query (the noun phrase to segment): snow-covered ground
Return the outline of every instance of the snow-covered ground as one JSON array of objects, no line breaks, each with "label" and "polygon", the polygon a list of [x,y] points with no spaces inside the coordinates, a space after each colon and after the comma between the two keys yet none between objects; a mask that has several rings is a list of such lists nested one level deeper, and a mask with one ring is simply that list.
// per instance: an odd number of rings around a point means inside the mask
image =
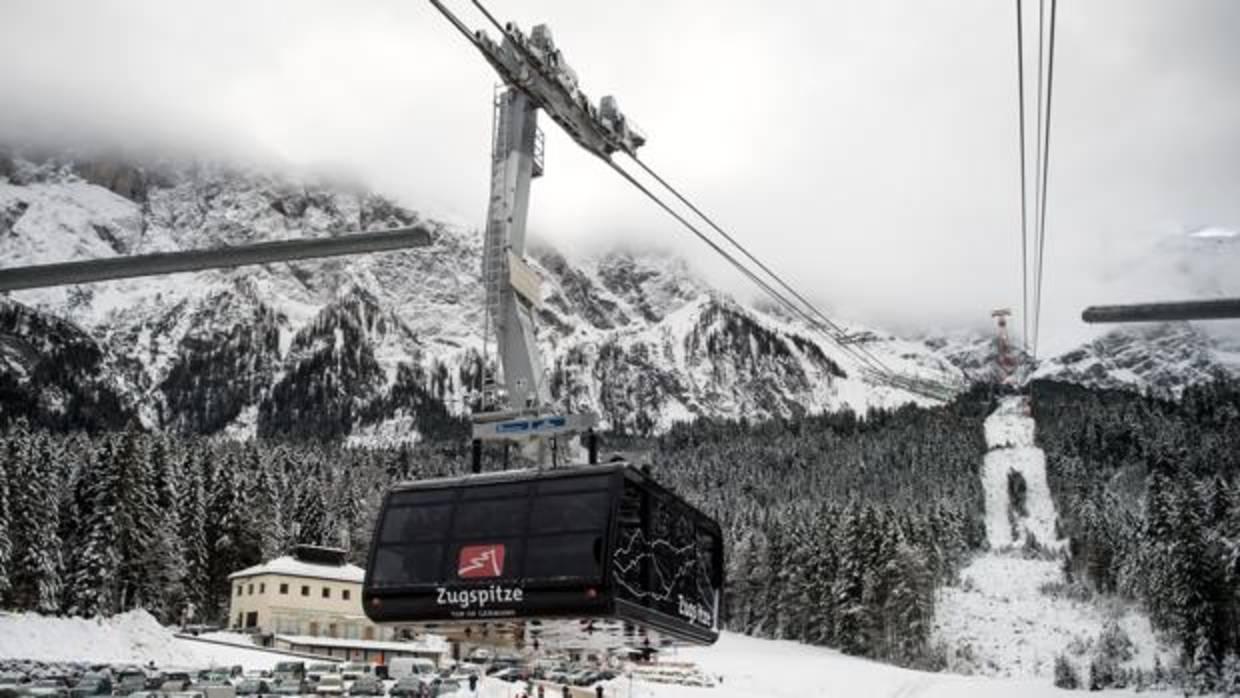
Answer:
[{"label": "snow-covered ground", "polygon": [[[1056,514],[1047,479],[1045,455],[1034,443],[1035,421],[1026,414],[1027,407],[1023,397],[1010,397],[1004,399],[993,414],[986,420],[984,428],[989,451],[985,457],[982,474],[985,497],[987,535],[992,549],[1001,549],[1014,546],[1023,547],[1031,535],[1042,546],[1054,550],[1062,549],[1063,543],[1057,536]],[[1018,473],[1024,480],[1026,491],[1024,514],[1011,511],[1008,482],[1009,473]]]},{"label": "snow-covered ground", "polygon": [[27,659],[54,662],[80,661],[145,664],[152,661],[158,666],[201,667],[216,665],[241,665],[248,669],[269,669],[287,656],[276,653],[176,638],[170,629],[163,627],[149,613],[138,610],[107,619],[58,618],[29,613],[16,614],[0,613],[0,658]]},{"label": "snow-covered ground", "polygon": [[[1045,551],[1061,552],[1066,542],[1057,538],[1056,512],[1047,481],[1045,455],[1035,444],[1035,424],[1022,397],[1005,398],[984,424],[988,448],[981,474],[985,495],[986,523],[991,552],[976,559],[962,572],[959,584],[939,591],[936,607],[935,638],[947,645],[950,670],[1006,677],[1051,677],[1057,654],[1065,655],[1084,677],[1101,631],[1113,620],[1132,640],[1134,656],[1125,666],[1151,668],[1157,652],[1166,664],[1168,656],[1161,652],[1148,619],[1138,611],[1112,600],[1087,602],[1045,593],[1063,581],[1059,560],[1027,556],[1023,548],[1032,536]],[[1011,471],[1020,473],[1026,484],[1025,515],[1010,511],[1008,480]]]},{"label": "snow-covered ground", "polygon": [[[1064,694],[1042,679],[1019,680],[920,672],[847,656],[832,650],[790,642],[763,640],[724,632],[716,646],[681,650],[675,659],[695,662],[705,671],[723,679],[716,688],[708,688],[634,683],[631,694],[629,682],[623,678],[612,682],[604,696],[642,698],[822,698],[842,696],[907,698],[922,697],[982,698],[986,697],[1015,698]],[[1109,695],[1126,695],[1126,692],[1113,692]]]},{"label": "snow-covered ground", "polygon": [[[769,641],[724,632],[716,646],[682,649],[665,660],[694,663],[704,672],[718,678],[718,686],[707,688],[647,683],[620,678],[604,687],[607,698],[818,698],[845,696],[907,698],[913,697],[1010,698],[1041,696],[1059,692],[1042,679],[1018,680],[917,672],[840,654],[833,650],[783,641]],[[174,638],[171,629],[160,627],[148,613],[137,611],[103,621],[44,617],[33,614],[0,614],[0,657],[58,661],[92,661],[193,667],[240,664],[247,669],[271,668],[281,655],[233,646],[218,645]],[[488,679],[481,684],[480,698],[514,698],[520,687]],[[212,639],[238,641],[239,637],[216,637]]]}]

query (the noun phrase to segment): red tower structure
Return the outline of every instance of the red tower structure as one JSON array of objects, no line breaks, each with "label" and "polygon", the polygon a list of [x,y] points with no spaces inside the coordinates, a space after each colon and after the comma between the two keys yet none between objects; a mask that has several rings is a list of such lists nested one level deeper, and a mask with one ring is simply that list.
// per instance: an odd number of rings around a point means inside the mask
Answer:
[{"label": "red tower structure", "polygon": [[1007,326],[1007,318],[1011,316],[1011,310],[1006,308],[993,310],[991,314],[996,321],[997,327],[997,346],[996,357],[998,368],[998,382],[1006,384],[1011,382],[1017,362],[1011,351],[1011,344]]}]

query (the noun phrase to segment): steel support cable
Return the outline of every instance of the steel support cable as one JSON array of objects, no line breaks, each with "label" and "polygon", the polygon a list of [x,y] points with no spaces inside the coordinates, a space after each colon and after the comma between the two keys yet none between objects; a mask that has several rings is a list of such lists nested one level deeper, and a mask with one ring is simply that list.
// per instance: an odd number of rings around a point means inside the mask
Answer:
[{"label": "steel support cable", "polygon": [[[822,322],[809,315],[774,289],[694,226],[689,221],[669,207],[652,192],[609,158],[602,158],[626,179],[728,261],[748,278],[788,309],[801,317],[852,357],[867,366],[872,375],[891,386],[900,387],[924,394],[924,390],[915,390],[910,382],[905,386],[897,385],[903,377],[898,375],[866,350],[863,357],[830,332],[822,329]],[[783,285],[782,280],[754,258],[734,240],[643,163],[635,158],[638,164],[686,205],[693,210],[778,282]],[[508,32],[479,0],[470,1],[502,35]],[[823,315],[828,328],[842,336],[842,330]],[[822,315],[818,310],[793,291],[796,296],[817,314]],[[950,388],[943,386],[945,392],[950,393]]]},{"label": "steel support cable", "polygon": [[[648,174],[682,203],[691,210],[795,299],[816,316],[835,333],[834,341],[842,348],[849,346],[842,341],[846,333],[835,323],[802,295],[794,289],[732,236],[644,162],[634,156],[632,159]],[[895,373],[879,359],[863,347],[858,346],[857,350],[866,356],[884,372]]]},{"label": "steel support cable", "polygon": [[1041,168],[1041,197],[1039,203],[1039,229],[1037,237],[1035,293],[1034,355],[1036,356],[1039,348],[1042,303],[1044,280],[1044,257],[1046,230],[1046,208],[1048,181],[1054,66],[1056,18],[1057,0],[1051,0],[1050,23],[1047,69],[1046,106]]},{"label": "steel support cable", "polygon": [[[746,277],[787,309],[798,315],[816,329],[860,362],[869,363],[845,345],[840,344],[834,336],[822,330],[821,322],[790,301],[736,258],[671,207],[647,187],[613,161],[603,158],[604,162],[712,249],[719,254]],[[942,399],[942,392],[923,389],[905,380],[890,370],[882,370],[869,366],[870,374],[891,387],[900,387],[936,399]]]},{"label": "steel support cable", "polygon": [[1027,200],[1028,196],[1026,149],[1025,98],[1023,58],[1024,53],[1023,42],[1023,0],[1016,0],[1018,95],[1020,169],[1021,237],[1022,304],[1022,341],[1027,353],[1029,349],[1029,285]]}]

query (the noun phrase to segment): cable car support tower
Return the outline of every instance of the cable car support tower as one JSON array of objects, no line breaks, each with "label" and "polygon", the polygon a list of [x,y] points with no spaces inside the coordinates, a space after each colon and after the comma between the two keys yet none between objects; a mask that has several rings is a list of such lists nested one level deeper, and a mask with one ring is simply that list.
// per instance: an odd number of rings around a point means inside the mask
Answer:
[{"label": "cable car support tower", "polygon": [[473,415],[473,471],[480,472],[483,441],[516,442],[529,450],[540,464],[557,464],[559,438],[584,434],[591,464],[597,460],[597,445],[593,430],[597,420],[594,414],[559,414],[554,408],[535,334],[535,314],[541,306],[540,279],[524,258],[531,182],[544,173],[543,136],[537,125],[540,109],[562,127],[581,147],[605,160],[618,150],[633,155],[646,140],[621,113],[614,97],[604,97],[596,108],[579,89],[576,75],[556,48],[547,25],[536,25],[528,36],[513,23],[501,26],[479,2],[473,3],[502,35],[496,42],[483,31],[473,32],[438,0],[429,0],[484,56],[505,82],[494,97],[490,194],[482,262],[485,303],[484,343],[494,334],[501,380],[488,373],[484,374],[480,408]]}]

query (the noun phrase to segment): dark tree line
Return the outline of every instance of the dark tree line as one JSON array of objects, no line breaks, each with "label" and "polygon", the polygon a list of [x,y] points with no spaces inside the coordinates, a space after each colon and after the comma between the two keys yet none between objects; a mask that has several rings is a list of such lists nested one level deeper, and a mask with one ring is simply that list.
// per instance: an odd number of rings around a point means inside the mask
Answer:
[{"label": "dark tree line", "polygon": [[1221,691],[1228,680],[1235,680],[1240,659],[1240,452],[1240,383],[1222,383],[1189,388],[1177,402],[1128,393],[1087,391],[1072,385],[1041,383],[1035,386],[1034,406],[1040,442],[1048,457],[1048,475],[1072,549],[1065,567],[1070,580],[1098,592],[1118,594],[1142,603],[1155,626],[1179,648],[1183,667],[1197,689]]},{"label": "dark tree line", "polygon": [[134,428],[119,433],[67,434],[33,431],[18,421],[0,436],[0,607],[82,615],[111,615],[141,606],[167,622],[181,621],[191,612],[196,619],[217,620],[227,611],[228,574],[278,555],[295,543],[341,545],[351,550],[356,560],[363,556],[384,484],[399,479],[448,472],[464,455],[432,449],[374,451],[326,446],[252,442],[240,443],[148,434]]},{"label": "dark tree line", "polygon": [[[182,621],[190,609],[197,620],[221,620],[227,608],[228,574],[278,554],[296,542],[346,546],[361,561],[384,487],[396,480],[464,471],[469,461],[464,443],[430,444],[379,450],[263,441],[237,442],[145,433],[134,427],[122,432],[52,433],[14,422],[0,437],[0,606],[52,613],[111,614],[142,606],[166,622]],[[969,551],[983,542],[977,467],[983,449],[979,411],[906,409],[858,417],[850,413],[758,425],[708,421],[679,427],[650,446],[658,477],[718,517],[725,530],[730,583],[724,603],[728,626],[743,632],[835,646],[852,653],[914,664],[926,661],[935,587],[953,577]]]},{"label": "dark tree line", "polygon": [[850,412],[757,424],[703,420],[676,428],[653,444],[657,476],[716,516],[725,532],[729,584],[724,598],[727,627],[740,632],[831,646],[846,652],[911,665],[934,666],[936,662],[930,643],[936,588],[954,579],[970,551],[985,546],[978,468],[985,450],[981,421],[990,408],[984,396],[974,392],[950,408],[930,410],[909,407],[891,412],[872,411],[863,420]]}]

